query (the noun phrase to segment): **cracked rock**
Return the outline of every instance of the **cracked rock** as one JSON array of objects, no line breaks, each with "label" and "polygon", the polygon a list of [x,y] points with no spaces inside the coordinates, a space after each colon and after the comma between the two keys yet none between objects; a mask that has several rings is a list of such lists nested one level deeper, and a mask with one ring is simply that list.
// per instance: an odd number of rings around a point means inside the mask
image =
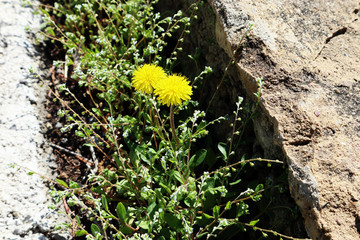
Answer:
[{"label": "cracked rock", "polygon": [[[254,0],[209,0],[217,17],[216,31],[218,43],[232,59],[233,51],[243,33],[237,23],[243,23],[245,28],[249,23],[254,23],[253,32],[241,54],[241,58],[237,63],[238,71],[236,81],[240,81],[251,97],[256,90],[255,79],[261,77],[264,81],[264,88],[262,92],[262,115],[254,121],[258,140],[268,157],[276,157],[281,153],[274,151],[275,146],[280,146],[282,152],[286,157],[290,170],[289,175],[289,183],[292,196],[296,201],[304,217],[306,230],[312,239],[360,239],[359,215],[360,207],[358,200],[360,196],[360,89],[360,41],[359,0],[333,0],[329,1],[317,0],[270,1]],[[239,15],[248,17],[238,19]]]}]

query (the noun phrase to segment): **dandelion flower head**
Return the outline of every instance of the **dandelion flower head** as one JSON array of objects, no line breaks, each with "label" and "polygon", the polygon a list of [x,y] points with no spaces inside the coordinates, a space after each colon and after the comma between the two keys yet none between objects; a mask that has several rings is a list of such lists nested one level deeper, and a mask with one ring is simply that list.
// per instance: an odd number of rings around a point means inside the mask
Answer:
[{"label": "dandelion flower head", "polygon": [[191,95],[192,95],[192,88],[189,84],[189,83],[185,77],[179,75],[173,74],[161,80],[155,85],[155,89],[154,92],[157,96],[161,103],[168,106],[173,105],[179,105],[184,101],[189,100]]},{"label": "dandelion flower head", "polygon": [[166,74],[164,70],[160,67],[153,64],[146,64],[134,71],[132,81],[132,83],[136,91],[139,91],[145,93],[151,94],[153,91],[155,84],[162,79],[166,78]]}]

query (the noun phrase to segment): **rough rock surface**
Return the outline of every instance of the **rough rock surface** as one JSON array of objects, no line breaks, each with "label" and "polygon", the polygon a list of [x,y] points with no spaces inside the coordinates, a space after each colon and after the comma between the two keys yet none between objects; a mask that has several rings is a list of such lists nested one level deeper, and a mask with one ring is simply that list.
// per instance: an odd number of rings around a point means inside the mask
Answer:
[{"label": "rough rock surface", "polygon": [[52,232],[52,227],[57,223],[65,222],[64,216],[48,209],[51,202],[48,192],[48,188],[38,175],[29,176],[26,171],[20,171],[16,168],[10,168],[7,164],[14,163],[21,167],[26,167],[49,178],[53,178],[50,173],[50,166],[55,167],[52,156],[52,151],[45,142],[42,132],[45,112],[43,103],[45,99],[46,87],[40,87],[39,79],[32,77],[29,72],[29,68],[39,69],[40,63],[39,55],[36,51],[32,42],[29,38],[29,33],[25,31],[26,26],[35,29],[40,27],[40,17],[32,15],[33,8],[21,6],[21,0],[0,0],[0,119],[0,184],[0,239],[8,240],[25,239],[71,239],[68,232]]},{"label": "rough rock surface", "polygon": [[[284,1],[280,0],[270,1],[248,0],[209,0],[217,16],[216,32],[217,41],[230,57],[234,57],[234,51],[240,57],[237,66],[240,78],[250,95],[256,91],[256,78],[262,77],[264,81],[263,99],[262,104],[263,116],[255,121],[255,125],[257,136],[267,156],[276,157],[279,148],[286,157],[291,171],[289,175],[291,192],[302,212],[307,232],[312,239],[360,239],[360,99],[360,2],[356,0],[296,0]],[[250,22],[254,24],[254,29],[245,49],[238,44],[246,28]]]}]

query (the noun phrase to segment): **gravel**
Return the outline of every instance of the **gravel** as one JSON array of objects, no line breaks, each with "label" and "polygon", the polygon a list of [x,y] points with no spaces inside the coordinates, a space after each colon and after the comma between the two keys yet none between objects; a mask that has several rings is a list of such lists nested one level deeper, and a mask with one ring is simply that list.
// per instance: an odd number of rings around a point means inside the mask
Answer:
[{"label": "gravel", "polygon": [[[12,240],[23,239],[70,239],[70,233],[66,231],[52,231],[54,225],[68,221],[65,215],[49,209],[48,206],[52,203],[48,193],[48,187],[37,174],[29,176],[22,168],[28,168],[45,176],[54,179],[50,171],[56,167],[51,149],[44,138],[43,132],[46,113],[44,109],[45,96],[47,91],[45,87],[41,87],[41,83],[38,78],[33,78],[29,72],[30,67],[42,74],[48,74],[41,69],[41,62],[39,54],[34,47],[30,32],[25,31],[26,27],[31,27],[32,31],[40,28],[40,16],[32,14],[33,8],[21,6],[21,0],[0,0],[0,170],[0,239]],[[10,168],[9,163],[15,163],[20,168]]]}]

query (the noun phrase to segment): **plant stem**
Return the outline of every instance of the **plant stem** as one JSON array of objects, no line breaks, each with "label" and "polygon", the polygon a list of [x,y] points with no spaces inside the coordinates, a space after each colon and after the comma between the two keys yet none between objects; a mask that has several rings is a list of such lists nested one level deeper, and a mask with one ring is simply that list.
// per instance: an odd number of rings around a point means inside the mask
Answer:
[{"label": "plant stem", "polygon": [[174,107],[175,106],[171,105],[170,110],[170,122],[173,138],[174,138],[177,145],[178,147],[180,144],[180,142],[176,134],[174,120]]}]

